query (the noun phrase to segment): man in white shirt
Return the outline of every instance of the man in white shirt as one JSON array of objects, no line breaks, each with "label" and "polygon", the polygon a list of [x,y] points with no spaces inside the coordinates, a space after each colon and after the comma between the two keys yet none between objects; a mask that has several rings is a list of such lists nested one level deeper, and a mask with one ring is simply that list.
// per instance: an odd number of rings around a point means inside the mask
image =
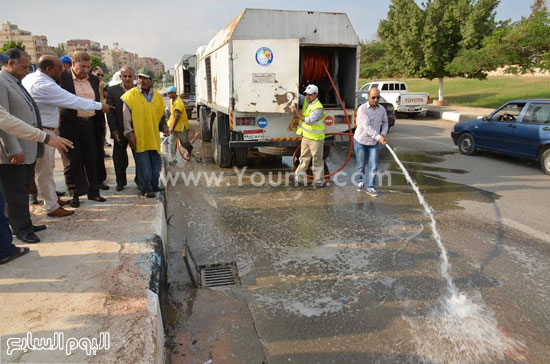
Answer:
[{"label": "man in white shirt", "polygon": [[[378,88],[374,87],[369,90],[369,98],[367,102],[360,106],[357,112],[357,127],[354,136],[354,149],[356,156],[357,165],[360,181],[356,190],[361,191],[366,187],[366,192],[373,197],[378,197],[379,193],[375,190],[379,150],[386,144],[386,136],[388,129],[388,122],[386,110],[383,106],[379,105],[380,93]],[[367,161],[368,156],[368,171],[365,182],[365,165]]]},{"label": "man in white shirt", "polygon": [[[38,105],[44,131],[51,135],[56,135],[59,122],[59,107],[91,111],[96,110],[109,111],[111,106],[88,99],[79,97],[65,90],[58,85],[63,69],[63,65],[57,57],[49,55],[45,55],[39,58],[38,71],[28,75],[22,81],[23,85],[28,91]],[[36,163],[35,172],[38,190],[45,200],[48,216],[61,217],[72,215],[74,211],[64,209],[60,204],[65,205],[69,201],[61,201],[57,198],[54,178],[55,158],[55,149],[46,145],[43,157],[39,158]]]}]

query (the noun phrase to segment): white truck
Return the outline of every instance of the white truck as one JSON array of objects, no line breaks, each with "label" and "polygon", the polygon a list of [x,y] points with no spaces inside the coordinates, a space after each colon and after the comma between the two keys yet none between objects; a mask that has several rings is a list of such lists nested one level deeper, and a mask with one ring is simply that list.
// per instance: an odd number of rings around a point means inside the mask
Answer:
[{"label": "white truck", "polygon": [[416,92],[414,93],[408,92],[408,88],[406,82],[394,81],[374,81],[364,85],[360,90],[359,93],[367,99],[369,88],[376,87],[380,90],[380,94],[385,100],[393,105],[396,112],[405,113],[410,116],[421,115],[425,117],[430,99],[429,93],[425,92]]},{"label": "white truck", "polygon": [[[319,98],[325,108],[325,132],[344,132],[348,130],[344,112],[323,66],[327,66],[343,101],[353,127],[359,69],[360,46],[359,40],[346,14],[308,11],[292,11],[257,9],[245,9],[212,39],[206,46],[197,50],[196,101],[203,142],[211,140],[215,162],[221,167],[242,166],[246,164],[248,151],[255,148],[259,153],[285,155],[292,154],[301,139],[296,134],[297,122],[290,112],[290,107],[299,103],[299,95],[310,82],[319,86]],[[342,143],[327,136],[326,146]]]},{"label": "white truck", "polygon": [[179,63],[174,66],[174,83],[177,89],[177,93],[182,99],[186,107],[189,119],[191,117],[191,110],[195,107],[196,99],[195,91],[196,67],[196,55],[192,54],[184,54]]}]

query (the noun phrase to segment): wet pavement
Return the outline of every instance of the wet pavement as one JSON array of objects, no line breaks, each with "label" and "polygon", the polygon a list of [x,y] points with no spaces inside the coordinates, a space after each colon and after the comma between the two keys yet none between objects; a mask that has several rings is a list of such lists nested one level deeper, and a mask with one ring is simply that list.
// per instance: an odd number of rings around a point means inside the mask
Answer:
[{"label": "wet pavement", "polygon": [[[277,185],[277,173],[290,171],[288,158],[260,168],[259,163],[243,172],[214,167],[209,143],[196,142],[200,159],[168,169],[173,173],[224,173],[213,187],[207,185],[208,174],[202,174],[196,185],[184,183],[182,177],[167,190],[169,225],[168,252],[168,274],[170,302],[167,312],[169,359],[172,363],[203,363],[210,359],[215,363],[544,363],[550,362],[550,245],[514,229],[502,221],[501,193],[462,182],[471,174],[468,165],[451,162],[458,157],[456,148],[441,141],[437,147],[422,142],[426,134],[414,146],[409,138],[400,137],[407,127],[397,125],[389,136],[396,136],[392,145],[432,208],[443,243],[449,252],[450,272],[465,304],[454,305],[448,301],[446,284],[439,273],[441,252],[433,239],[428,218],[387,150],[381,152],[379,170],[386,173],[377,199],[357,190],[351,182],[355,160],[350,162],[339,182],[350,182],[345,186],[314,189],[310,187]],[[210,289],[193,289],[182,255],[185,245],[189,246],[197,265],[237,262],[240,281],[239,285]],[[327,164],[331,171],[344,160],[348,151],[333,149]],[[468,204],[484,211],[492,211],[492,219],[481,213],[479,218]],[[258,186],[263,174],[268,181],[272,171],[272,184]],[[458,312],[458,325],[448,317],[453,310]],[[549,189],[550,182],[542,180],[541,184]]]}]

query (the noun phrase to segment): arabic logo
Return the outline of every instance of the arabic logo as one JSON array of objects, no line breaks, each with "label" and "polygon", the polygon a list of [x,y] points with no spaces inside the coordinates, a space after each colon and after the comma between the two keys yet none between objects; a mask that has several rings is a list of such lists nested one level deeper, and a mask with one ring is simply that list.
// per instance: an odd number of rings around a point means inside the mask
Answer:
[{"label": "arabic logo", "polygon": [[272,63],[273,59],[273,53],[270,48],[264,47],[262,47],[257,50],[256,55],[256,62],[261,65],[263,66],[267,66]]},{"label": "arabic logo", "polygon": [[25,337],[19,338],[7,338],[7,355],[11,356],[14,351],[22,351],[24,352],[45,350],[49,351],[58,350],[63,350],[68,357],[71,353],[79,349],[85,351],[87,355],[96,355],[97,351],[106,350],[110,350],[110,334],[107,332],[101,332],[99,338],[80,338],[82,339],[69,338],[66,341],[63,332],[55,332],[52,338],[34,338],[32,333],[29,332]]}]

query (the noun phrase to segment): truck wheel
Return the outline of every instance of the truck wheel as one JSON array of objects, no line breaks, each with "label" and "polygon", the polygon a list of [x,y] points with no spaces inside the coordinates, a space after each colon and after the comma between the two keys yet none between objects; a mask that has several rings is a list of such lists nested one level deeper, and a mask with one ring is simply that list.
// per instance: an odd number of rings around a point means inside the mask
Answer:
[{"label": "truck wheel", "polygon": [[[246,147],[235,147],[234,149],[233,147],[234,154],[234,158],[233,165],[238,167],[240,168],[246,165],[247,164],[248,148]],[[232,135],[235,141],[242,141],[244,136],[240,133],[232,133]]]},{"label": "truck wheel", "polygon": [[206,108],[204,106],[200,106],[198,110],[198,117],[201,128],[201,137],[202,141],[210,141],[212,136],[212,133],[210,129],[209,121],[210,121],[208,117],[207,116]]},{"label": "truck wheel", "polygon": [[548,148],[541,154],[540,163],[541,163],[541,167],[545,174],[550,175],[550,148]]},{"label": "truck wheel", "polygon": [[[228,145],[221,145],[220,143],[218,130],[220,125],[218,124],[226,121],[220,112],[215,118],[212,127],[212,144],[214,160],[219,166],[223,168],[227,168],[231,166],[231,151]],[[224,130],[228,130],[225,127]],[[227,137],[226,135],[222,137]]]},{"label": "truck wheel", "polygon": [[468,133],[463,133],[459,138],[458,143],[458,147],[461,154],[467,155],[471,155],[475,154],[476,150],[475,143],[474,139],[472,135]]}]

